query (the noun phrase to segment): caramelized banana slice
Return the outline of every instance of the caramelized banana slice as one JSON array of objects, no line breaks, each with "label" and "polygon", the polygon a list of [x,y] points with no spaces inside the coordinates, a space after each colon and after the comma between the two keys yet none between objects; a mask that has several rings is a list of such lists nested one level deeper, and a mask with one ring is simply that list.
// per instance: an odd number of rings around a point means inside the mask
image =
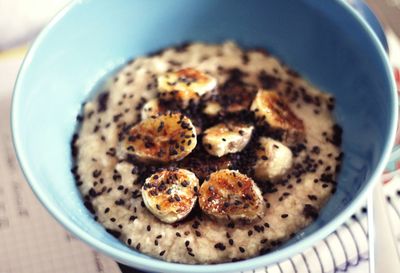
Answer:
[{"label": "caramelized banana slice", "polygon": [[196,135],[196,131],[190,119],[181,114],[173,113],[167,113],[155,117],[151,117],[142,121],[130,129],[128,137],[124,144],[126,152],[135,156],[140,160],[145,162],[150,161],[167,162],[180,160],[187,156],[195,147],[197,143]]},{"label": "caramelized banana slice", "polygon": [[166,73],[158,78],[158,86],[160,91],[164,92],[179,91],[188,92],[192,92],[196,93],[201,96],[208,92],[212,90],[216,87],[217,83],[216,79],[210,76],[195,69],[191,68],[186,68],[175,72]]},{"label": "caramelized banana slice", "polygon": [[260,190],[253,180],[237,171],[229,170],[219,170],[219,171],[212,173],[209,178],[201,186],[199,200],[200,208],[208,215],[217,219],[237,221],[250,222],[262,217],[264,214],[265,208],[265,204]]},{"label": "caramelized banana slice", "polygon": [[141,119],[144,120],[153,116],[156,116],[160,114],[165,113],[167,109],[160,104],[159,100],[155,98],[150,100],[144,104],[142,109],[141,112]]},{"label": "caramelized banana slice", "polygon": [[277,178],[282,177],[291,168],[292,164],[292,153],[290,149],[280,142],[270,138],[262,137],[259,140],[259,147],[257,150],[257,157],[258,159],[254,167],[255,175],[256,178],[262,180],[273,180]]},{"label": "caramelized banana slice", "polygon": [[158,85],[160,98],[167,100],[175,100],[180,103],[182,107],[187,107],[191,102],[197,103],[200,97],[206,93],[212,90],[216,87],[217,83],[216,79],[197,70],[190,68],[186,68],[175,72],[166,73],[158,78]]},{"label": "caramelized banana slice", "polygon": [[[165,112],[171,111],[173,112],[179,110],[173,107],[170,108],[159,101],[160,100],[156,98],[148,101],[143,107],[141,111],[141,119],[144,120],[148,118],[158,116],[156,115],[167,113]],[[202,131],[200,126],[195,126],[195,127],[197,135],[201,134]]]},{"label": "caramelized banana slice", "polygon": [[245,148],[249,141],[251,137],[254,127],[250,125],[235,123],[231,122],[229,123],[223,123],[219,124],[207,129],[204,133],[203,140],[203,144],[208,153],[212,155],[220,157],[229,153],[234,153],[239,152]]},{"label": "caramelized banana slice", "polygon": [[147,178],[142,188],[142,196],[145,205],[151,213],[164,223],[173,223],[182,219],[188,215],[193,208],[197,199],[197,191],[199,187],[199,181],[195,175],[191,172],[183,169],[177,169],[173,170],[166,170],[158,172]]},{"label": "caramelized banana slice", "polygon": [[272,128],[276,128],[286,130],[291,130],[299,132],[304,132],[304,127],[303,122],[292,112],[284,98],[280,96],[277,92],[273,91],[268,91],[260,89],[257,94],[251,106],[251,110],[255,113],[255,115],[260,121],[264,121],[268,123]]}]

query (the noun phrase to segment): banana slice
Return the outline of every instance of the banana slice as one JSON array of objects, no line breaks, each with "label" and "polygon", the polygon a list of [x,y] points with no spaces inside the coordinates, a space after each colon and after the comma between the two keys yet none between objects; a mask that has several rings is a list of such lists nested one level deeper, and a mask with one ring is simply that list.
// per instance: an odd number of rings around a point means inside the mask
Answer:
[{"label": "banana slice", "polygon": [[175,72],[166,73],[158,78],[158,86],[160,91],[164,92],[179,91],[188,92],[192,92],[196,93],[201,96],[208,92],[212,90],[216,87],[217,83],[216,79],[210,76],[195,69],[191,68],[186,68]]},{"label": "banana slice", "polygon": [[154,117],[154,116],[142,121],[130,129],[128,133],[128,137],[124,144],[125,150],[127,153],[135,156],[140,160],[145,162],[152,161],[164,162],[179,161],[188,155],[195,147],[197,143],[196,135],[196,131],[190,119],[181,114],[175,113],[166,113]]},{"label": "banana slice", "polygon": [[220,170],[211,174],[208,180],[203,183],[200,188],[199,204],[201,209],[208,215],[217,219],[237,221],[250,222],[262,217],[264,214],[265,208],[265,204],[260,190],[253,180],[238,171],[230,170]]},{"label": "banana slice", "polygon": [[292,153],[290,149],[286,146],[280,142],[270,138],[262,137],[259,140],[259,147],[257,150],[257,157],[258,159],[254,167],[255,175],[256,178],[262,180],[273,180],[277,178],[282,177],[291,168],[293,161]]},{"label": "banana slice", "polygon": [[[143,107],[141,111],[141,120],[143,120],[147,119],[151,117],[155,117],[160,114],[163,114],[171,110],[172,110],[172,112],[176,111],[179,109],[174,109],[174,107],[170,107],[173,109],[168,109],[169,107],[160,102],[159,99],[155,98],[148,101]],[[195,125],[196,133],[197,135],[201,134],[202,130],[200,126]]]},{"label": "banana slice", "polygon": [[239,152],[245,148],[249,141],[251,137],[254,127],[250,125],[235,123],[232,122],[228,123],[223,123],[219,124],[207,129],[204,133],[203,140],[203,145],[209,154],[220,157],[229,153],[234,153]]},{"label": "banana slice", "polygon": [[199,186],[199,181],[195,175],[191,172],[183,169],[176,169],[172,170],[165,170],[158,172],[147,178],[142,188],[142,197],[145,205],[151,213],[164,223],[173,223],[182,219],[188,215],[195,205],[197,198],[197,193]]},{"label": "banana slice", "polygon": [[166,108],[162,106],[157,98],[150,100],[144,104],[142,109],[141,112],[141,119],[144,120],[151,117],[156,116],[160,114],[165,113],[167,109],[164,109]]},{"label": "banana slice", "polygon": [[304,132],[304,127],[303,122],[292,112],[284,98],[279,95],[276,91],[269,91],[260,89],[257,94],[251,106],[251,110],[255,113],[255,115],[260,121],[264,121],[268,123],[272,128],[277,128],[285,130],[291,130],[299,132]]},{"label": "banana slice", "polygon": [[191,102],[196,103],[199,101],[200,96],[202,96],[216,87],[217,83],[216,79],[197,70],[191,68],[187,68],[174,72],[166,73],[158,78],[159,95],[161,99],[168,100],[175,100],[180,103],[181,107],[187,107]]}]

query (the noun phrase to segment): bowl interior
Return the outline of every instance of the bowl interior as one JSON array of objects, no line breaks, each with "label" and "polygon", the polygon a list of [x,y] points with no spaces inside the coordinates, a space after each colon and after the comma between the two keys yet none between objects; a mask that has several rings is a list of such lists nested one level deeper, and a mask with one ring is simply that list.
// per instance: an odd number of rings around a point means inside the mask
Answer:
[{"label": "bowl interior", "polygon": [[[33,189],[43,203],[58,220],[76,235],[98,249],[129,265],[168,272],[214,272],[246,269],[277,261],[300,250],[326,235],[347,218],[359,203],[373,178],[381,171],[393,137],[395,120],[395,100],[393,84],[382,50],[370,33],[344,4],[334,1],[311,1],[253,0],[249,1],[207,0],[187,2],[183,0],[155,1],[96,0],[92,1],[78,1],[58,15],[40,36],[28,54],[19,76],[14,95],[12,121],[15,144],[22,167]],[[129,249],[107,233],[92,217],[83,205],[71,172],[70,141],[76,125],[76,118],[82,102],[86,100],[99,80],[131,58],[168,46],[187,41],[221,42],[231,39],[246,47],[257,46],[266,48],[319,87],[334,94],[337,98],[336,119],[344,127],[343,148],[345,155],[337,192],[323,210],[317,221],[278,250],[264,256],[233,264],[202,266],[175,265],[161,262]]]}]

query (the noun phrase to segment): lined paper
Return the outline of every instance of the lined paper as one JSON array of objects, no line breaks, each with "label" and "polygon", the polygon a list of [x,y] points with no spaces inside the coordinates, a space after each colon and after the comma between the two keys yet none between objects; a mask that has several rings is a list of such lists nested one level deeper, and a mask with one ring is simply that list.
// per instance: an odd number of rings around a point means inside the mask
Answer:
[{"label": "lined paper", "polygon": [[117,273],[121,272],[116,262],[96,252],[66,232],[49,214],[38,201],[25,181],[17,163],[12,145],[9,119],[11,91],[22,58],[1,59],[0,68],[0,167],[0,273],[64,273],[68,272],[75,273]]}]

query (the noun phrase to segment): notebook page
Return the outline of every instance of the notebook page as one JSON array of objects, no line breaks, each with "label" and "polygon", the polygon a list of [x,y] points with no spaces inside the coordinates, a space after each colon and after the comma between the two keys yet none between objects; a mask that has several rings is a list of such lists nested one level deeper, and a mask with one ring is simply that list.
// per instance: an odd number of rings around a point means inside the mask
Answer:
[{"label": "notebook page", "polygon": [[10,105],[12,89],[21,60],[20,57],[0,60],[0,195],[0,273],[64,273],[68,272],[79,273],[121,273],[119,267],[113,260],[98,253],[66,232],[50,215],[35,197],[20,171],[14,152],[12,144],[9,120]]}]

